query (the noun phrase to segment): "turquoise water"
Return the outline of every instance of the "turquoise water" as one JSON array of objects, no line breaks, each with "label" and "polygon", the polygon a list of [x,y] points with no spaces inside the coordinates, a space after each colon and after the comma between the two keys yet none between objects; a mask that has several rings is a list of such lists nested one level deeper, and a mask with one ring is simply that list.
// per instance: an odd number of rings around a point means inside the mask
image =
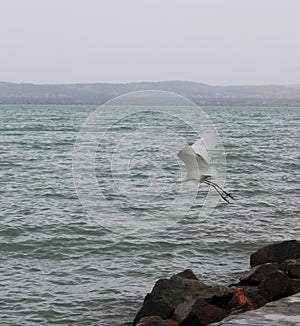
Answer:
[{"label": "turquoise water", "polygon": [[[300,108],[230,108],[220,107],[204,108],[219,133],[226,153],[227,167],[226,187],[237,199],[230,205],[220,201],[209,217],[199,217],[201,194],[205,192],[203,184],[199,188],[199,201],[195,201],[186,215],[159,233],[149,235],[145,232],[128,234],[114,231],[114,221],[118,214],[117,210],[104,210],[99,219],[89,216],[78,198],[72,175],[72,159],[75,142],[81,127],[89,115],[96,108],[87,106],[0,106],[0,178],[1,182],[0,259],[0,325],[115,325],[133,318],[143,299],[158,278],[167,277],[186,268],[192,268],[201,280],[210,283],[216,282],[225,284],[234,280],[237,274],[248,267],[250,253],[269,242],[299,238],[300,156]],[[163,206],[174,201],[175,185],[169,185],[155,203]],[[141,180],[139,196],[147,196],[143,191],[145,176],[138,155],[130,172],[141,167],[141,175],[130,176],[135,180]],[[167,163],[166,170],[179,171],[177,165],[172,166],[169,156],[157,156],[155,160],[157,167]],[[146,206],[133,205],[133,209],[138,216],[149,218]],[[108,170],[107,175],[102,172],[97,177],[100,188],[111,176]],[[103,219],[112,221],[111,228],[102,228]],[[120,131],[116,128],[114,136]]]}]

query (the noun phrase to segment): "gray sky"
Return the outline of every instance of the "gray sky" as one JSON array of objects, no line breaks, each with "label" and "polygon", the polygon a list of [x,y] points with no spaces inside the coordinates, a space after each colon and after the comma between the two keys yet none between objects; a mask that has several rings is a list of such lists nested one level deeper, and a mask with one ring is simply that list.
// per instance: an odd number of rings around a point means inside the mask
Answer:
[{"label": "gray sky", "polygon": [[168,80],[190,80],[222,85],[239,84],[283,84],[300,83],[300,0],[25,0],[0,0],[0,80],[15,82],[52,83],[153,81]]}]

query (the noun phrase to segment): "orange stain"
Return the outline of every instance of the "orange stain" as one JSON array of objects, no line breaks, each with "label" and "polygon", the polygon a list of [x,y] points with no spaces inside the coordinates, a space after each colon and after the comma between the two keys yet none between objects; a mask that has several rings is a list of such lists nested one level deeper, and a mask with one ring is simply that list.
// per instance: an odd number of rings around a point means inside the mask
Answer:
[{"label": "orange stain", "polygon": [[237,288],[235,293],[238,301],[239,303],[239,308],[243,309],[245,311],[252,310],[256,309],[255,305],[252,300],[251,300],[241,288]]}]

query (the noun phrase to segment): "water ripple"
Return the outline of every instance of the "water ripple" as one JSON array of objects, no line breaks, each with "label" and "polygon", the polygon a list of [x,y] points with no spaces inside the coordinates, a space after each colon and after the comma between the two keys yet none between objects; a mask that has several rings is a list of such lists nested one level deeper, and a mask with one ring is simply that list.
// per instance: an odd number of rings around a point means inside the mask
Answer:
[{"label": "water ripple", "polygon": [[[145,294],[150,291],[155,281],[161,277],[167,277],[186,268],[192,268],[203,281],[210,283],[228,283],[234,280],[238,272],[246,269],[249,264],[249,254],[265,244],[286,239],[299,238],[299,186],[300,181],[299,166],[300,127],[299,108],[206,108],[207,112],[218,129],[227,154],[227,188],[238,199],[230,206],[220,202],[211,216],[204,218],[197,216],[202,204],[196,201],[187,215],[169,228],[150,236],[146,233],[123,235],[102,228],[98,221],[89,217],[78,200],[72,177],[72,151],[79,129],[93,108],[84,106],[0,106],[0,166],[1,186],[0,255],[1,259],[0,274],[1,295],[0,299],[1,323],[7,325],[112,325],[132,318],[139,307]],[[163,196],[155,198],[160,209],[169,201],[173,200],[172,189],[168,189]],[[149,177],[139,172],[131,177],[142,191]],[[147,205],[134,207],[135,216],[142,217],[147,211]],[[111,201],[122,200],[112,193],[106,198]],[[166,165],[166,172],[173,173],[173,165]],[[109,220],[111,212],[103,210],[103,216]],[[203,195],[208,190],[201,185]]]}]

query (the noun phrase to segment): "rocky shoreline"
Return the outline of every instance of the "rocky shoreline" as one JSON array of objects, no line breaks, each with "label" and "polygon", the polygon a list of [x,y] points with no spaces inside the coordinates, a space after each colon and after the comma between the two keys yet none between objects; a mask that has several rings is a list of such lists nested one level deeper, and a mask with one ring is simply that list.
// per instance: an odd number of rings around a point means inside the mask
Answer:
[{"label": "rocky shoreline", "polygon": [[274,301],[268,303],[264,306],[256,310],[248,311],[242,314],[232,314],[230,315],[220,322],[210,324],[210,326],[239,326],[243,325],[260,326],[300,326],[300,291],[299,293]]},{"label": "rocky shoreline", "polygon": [[147,294],[141,307],[133,321],[122,324],[121,326],[203,326],[218,322],[235,315],[262,307],[268,303],[300,292],[300,241],[290,240],[268,245],[251,254],[250,259],[251,269],[243,274],[235,284],[210,286],[201,282],[192,270],[186,270],[173,276],[169,279],[161,279],[156,282],[151,292]]}]

